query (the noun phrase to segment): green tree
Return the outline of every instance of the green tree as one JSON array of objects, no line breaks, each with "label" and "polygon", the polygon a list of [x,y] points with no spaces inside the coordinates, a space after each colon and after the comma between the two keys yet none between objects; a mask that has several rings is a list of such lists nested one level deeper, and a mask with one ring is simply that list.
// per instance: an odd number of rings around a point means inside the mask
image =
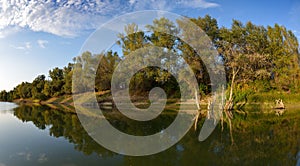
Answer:
[{"label": "green tree", "polygon": [[32,88],[32,85],[30,83],[26,82],[23,82],[16,87],[16,92],[15,96],[18,97],[25,99],[27,98],[31,98],[32,96],[31,92]]},{"label": "green tree", "polygon": [[100,55],[92,55],[92,53],[87,51],[83,53],[80,56],[76,57],[76,62],[74,65],[73,77],[73,81],[75,81],[76,82],[73,87],[73,91],[76,93],[80,93],[84,92],[93,91],[95,90],[95,82],[94,82],[90,80],[94,80],[93,77],[95,77],[97,70],[96,68],[100,59]]},{"label": "green tree", "polygon": [[51,82],[47,80],[46,79],[44,86],[44,88],[42,92],[46,97],[51,97],[51,96],[53,93],[51,87]]},{"label": "green tree", "polygon": [[[190,24],[188,20],[177,20],[178,25],[181,31],[181,39],[184,40],[179,42],[178,49],[182,52],[182,56],[192,69],[198,82],[201,86],[201,91],[207,94],[210,92],[210,79],[207,68],[204,63],[209,64],[213,64],[210,59],[214,56],[214,52],[206,48],[210,48],[213,43],[218,37],[218,28],[217,21],[209,16],[205,16],[204,18],[199,17],[196,19],[189,19],[194,23],[199,26],[199,29],[195,29],[195,27]],[[187,44],[183,41],[187,41],[192,45]],[[210,38],[211,42],[208,42]],[[193,32],[197,32],[196,34]]]},{"label": "green tree", "polygon": [[47,98],[45,94],[43,94],[44,87],[45,83],[45,75],[39,75],[39,76],[35,78],[31,85],[32,85],[31,94],[32,92],[32,98],[36,99],[45,100]]},{"label": "green tree", "polygon": [[72,84],[73,68],[74,64],[70,63],[69,62],[68,66],[64,67],[63,72],[64,78],[63,93],[68,94],[72,94]]},{"label": "green tree", "polygon": [[8,93],[4,90],[0,92],[0,101],[8,101]]},{"label": "green tree", "polygon": [[100,56],[100,62],[98,66],[97,72],[95,80],[95,87],[96,91],[110,90],[111,88],[111,81],[114,70],[120,60],[119,56],[118,56],[117,52],[108,51],[104,56],[103,54],[99,55]]},{"label": "green tree", "polygon": [[[246,84],[252,81],[259,79],[266,79],[270,78],[270,74],[268,70],[270,63],[269,54],[265,53],[265,52],[262,48],[257,46],[257,40],[260,40],[262,46],[267,46],[266,42],[267,40],[266,35],[257,33],[260,32],[266,32],[260,27],[256,27],[250,23],[245,27],[240,21],[234,20],[233,21],[231,29],[221,28],[219,32],[220,38],[217,43],[218,49],[224,62],[225,68],[227,73],[227,77],[230,81],[230,85],[228,101],[226,105],[227,109],[232,109],[234,105],[234,94],[233,94],[236,84]],[[257,31],[254,31],[255,27]]]},{"label": "green tree", "polygon": [[200,27],[210,38],[213,43],[216,43],[219,38],[219,29],[218,24],[216,19],[211,17],[212,16],[206,15],[202,18],[202,17],[195,18],[191,18],[190,20]]},{"label": "green tree", "polygon": [[268,32],[269,46],[268,51],[271,55],[272,65],[272,74],[274,78],[274,86],[279,90],[284,90],[288,91],[295,88],[299,86],[299,52],[298,50],[299,46],[298,41],[295,35],[290,31],[286,30],[286,28],[275,23],[274,27],[268,26]]},{"label": "green tree", "polygon": [[50,88],[51,86],[51,96],[59,96],[63,94],[64,94],[63,87],[65,83],[64,82],[64,77],[63,70],[57,67],[49,71],[49,75],[51,79]]},{"label": "green tree", "polygon": [[147,44],[145,36],[145,33],[139,30],[138,25],[137,25],[133,23],[131,24],[129,24],[123,28],[125,28],[125,34],[119,34],[119,41],[116,43],[121,46],[124,57],[125,56],[138,49],[143,47]]}]

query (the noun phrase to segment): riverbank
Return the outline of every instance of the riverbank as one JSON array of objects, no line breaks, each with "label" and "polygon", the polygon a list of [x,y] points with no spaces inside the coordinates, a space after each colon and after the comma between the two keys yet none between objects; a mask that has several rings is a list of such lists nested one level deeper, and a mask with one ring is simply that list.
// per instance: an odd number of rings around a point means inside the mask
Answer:
[{"label": "riverbank", "polygon": [[[275,100],[282,99],[287,109],[290,108],[300,108],[300,94],[296,94],[277,92],[270,92],[266,93],[260,93],[252,94],[247,97],[247,102],[241,102],[236,104],[235,109],[240,109],[255,110],[253,111],[259,110],[272,109],[275,105]],[[79,96],[79,99],[76,99],[82,103],[91,103],[91,98],[85,96],[81,94],[81,95],[68,95],[53,97],[44,101],[40,100],[32,99],[18,99],[13,101],[14,103],[21,104],[27,104],[50,105],[61,105],[69,107],[74,107],[73,98],[74,96],[77,97]],[[100,92],[96,92],[96,96],[98,103],[112,103],[113,100],[110,91],[102,91]],[[150,104],[148,98],[143,98],[136,96],[132,96],[131,99],[132,102],[142,107]],[[202,109],[207,109],[207,104],[212,100],[210,96],[203,96],[200,104]],[[168,99],[167,104],[170,105],[178,104],[178,99]],[[86,95],[89,96],[91,95]],[[147,96],[149,95],[144,95]]]},{"label": "riverbank", "polygon": [[13,101],[14,103],[21,104],[58,104],[73,105],[73,99],[71,95],[66,95],[64,96],[54,97],[44,101],[36,99],[17,99]]},{"label": "riverbank", "polygon": [[247,102],[245,103],[244,104],[244,109],[251,109],[255,110],[260,109],[258,110],[270,109],[274,108],[276,104],[275,103],[276,100],[280,99],[282,100],[284,104],[286,109],[289,109],[300,108],[300,94],[298,93],[279,92],[275,91],[273,92],[257,93],[249,95],[247,98]]}]

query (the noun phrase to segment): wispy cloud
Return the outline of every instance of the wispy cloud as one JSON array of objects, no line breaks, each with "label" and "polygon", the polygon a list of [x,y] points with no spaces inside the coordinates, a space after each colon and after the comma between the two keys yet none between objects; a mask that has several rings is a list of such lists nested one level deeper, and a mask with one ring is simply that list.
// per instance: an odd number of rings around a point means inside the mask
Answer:
[{"label": "wispy cloud", "polygon": [[189,1],[179,1],[178,5],[179,4],[189,8],[209,8],[218,7],[219,5],[220,4],[209,2],[204,1],[206,0],[193,0]]},{"label": "wispy cloud", "polygon": [[46,32],[60,36],[71,37],[77,36],[83,31],[96,29],[100,25],[114,16],[129,12],[147,9],[155,9],[172,11],[173,9],[184,8],[209,8],[218,6],[218,4],[205,1],[206,0],[177,0],[173,1],[165,0],[124,0],[126,1],[115,0],[111,1],[107,0],[102,1],[94,0],[85,1],[81,0],[76,1],[70,0],[58,0],[54,1],[34,0],[35,1],[30,0],[16,1],[4,0],[0,2],[0,38],[5,36],[5,29],[9,27],[14,27],[28,28],[33,31],[37,31]]},{"label": "wispy cloud", "polygon": [[31,42],[25,42],[24,44],[16,46],[16,45],[11,44],[10,46],[13,48],[20,50],[27,50],[31,49]]},{"label": "wispy cloud", "polygon": [[15,26],[13,27],[8,27],[1,29],[0,30],[0,39],[2,38],[6,38],[5,37],[20,31],[20,28]]},{"label": "wispy cloud", "polygon": [[46,48],[46,44],[50,43],[46,40],[37,40],[37,42],[40,48]]},{"label": "wispy cloud", "polygon": [[26,42],[25,44],[25,48],[28,49],[32,48],[31,47],[31,43],[30,42]]},{"label": "wispy cloud", "polygon": [[129,3],[132,5],[137,1],[135,0],[129,0]]},{"label": "wispy cloud", "polygon": [[217,7],[220,6],[216,3],[206,2],[208,1],[202,0],[177,0],[173,1],[167,0],[139,0],[141,1],[135,0],[129,0],[130,5],[136,10],[153,9],[163,10],[172,11],[173,9],[188,8],[196,9],[197,8],[210,8]]},{"label": "wispy cloud", "polygon": [[60,2],[56,1],[48,1],[40,0],[32,1],[28,0],[20,1],[11,1],[5,0],[0,2],[0,8],[3,10],[0,10],[0,29],[4,29],[10,26],[15,26],[24,28],[28,28],[34,31],[39,31],[51,33],[60,36],[72,37],[78,35],[77,32],[96,28],[99,24],[99,22],[103,22],[106,18],[100,13],[105,11],[99,10],[106,5],[95,0],[95,3],[82,3],[78,1],[73,1],[61,0]]}]

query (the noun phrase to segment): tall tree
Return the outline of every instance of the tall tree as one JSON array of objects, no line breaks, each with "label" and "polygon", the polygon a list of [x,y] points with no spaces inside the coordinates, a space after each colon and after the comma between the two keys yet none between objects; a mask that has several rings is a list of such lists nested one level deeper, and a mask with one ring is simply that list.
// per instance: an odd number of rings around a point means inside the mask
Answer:
[{"label": "tall tree", "polygon": [[70,63],[69,62],[68,66],[64,67],[63,72],[64,83],[63,88],[63,92],[66,94],[72,94],[72,84],[73,68],[74,64]]},{"label": "tall tree", "polygon": [[[234,105],[234,96],[233,92],[236,84],[239,83],[245,84],[249,81],[255,80],[259,78],[264,79],[270,77],[267,70],[269,66],[269,55],[263,50],[259,50],[262,48],[257,46],[257,40],[261,40],[262,44],[260,45],[265,47],[266,35],[257,33],[259,32],[264,33],[265,31],[259,27],[255,27],[258,31],[253,31],[254,26],[250,23],[245,27],[240,21],[234,20],[232,24],[231,29],[224,28],[224,27],[220,29],[220,38],[217,44],[218,49],[223,59],[227,75],[228,80],[230,80],[230,87],[228,100],[227,105],[227,109],[232,109]],[[254,35],[259,36],[259,38],[253,37]]]},{"label": "tall tree", "polygon": [[274,79],[274,83],[276,87],[280,90],[286,90],[286,91],[290,90],[294,87],[299,85],[299,50],[298,52],[299,45],[297,39],[294,34],[290,31],[286,30],[286,28],[275,23],[274,27],[268,26],[268,37],[270,45],[268,50],[271,55],[272,63],[272,72]]},{"label": "tall tree", "polygon": [[63,70],[57,67],[49,71],[49,75],[51,79],[50,88],[51,86],[51,96],[58,96],[63,94],[63,90],[64,80]]},{"label": "tall tree", "polygon": [[45,81],[45,77],[44,75],[41,75],[37,76],[34,80],[31,85],[32,85],[32,91],[31,89],[32,97],[32,98],[36,99],[40,99],[42,100],[46,99],[46,94],[45,96],[42,92],[44,89]]},{"label": "tall tree", "polygon": [[102,57],[98,58],[100,59],[100,63],[99,63],[96,75],[95,82],[95,87],[96,91],[110,90],[111,88],[111,81],[114,70],[120,60],[120,58],[116,52],[109,51],[104,55],[105,54],[98,55]]},{"label": "tall tree", "polygon": [[117,44],[121,46],[122,48],[123,55],[125,56],[136,50],[145,46],[146,45],[145,34],[145,33],[139,30],[138,25],[137,25],[133,23],[131,24],[129,24],[123,28],[125,28],[125,34],[119,34],[119,39],[120,39]]},{"label": "tall tree", "polygon": [[8,93],[4,90],[0,92],[0,101],[8,101]]}]

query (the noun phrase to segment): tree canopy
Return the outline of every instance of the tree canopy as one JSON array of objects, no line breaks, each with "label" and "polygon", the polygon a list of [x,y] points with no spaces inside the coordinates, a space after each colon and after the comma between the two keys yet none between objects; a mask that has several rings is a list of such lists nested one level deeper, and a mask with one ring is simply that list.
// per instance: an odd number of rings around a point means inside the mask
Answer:
[{"label": "tree canopy", "polygon": [[[207,16],[189,19],[198,26],[207,34],[216,50],[218,51],[220,63],[224,64],[228,86],[228,100],[233,102],[237,100],[235,93],[247,91],[255,92],[282,91],[290,93],[294,93],[299,92],[300,82],[300,73],[299,64],[300,60],[299,45],[297,38],[291,30],[287,30],[284,26],[278,25],[263,27],[265,26],[256,25],[251,22],[243,23],[237,20],[232,21],[231,27],[219,27],[216,19],[208,15]],[[55,68],[49,71],[49,77],[47,78],[43,75],[37,76],[31,83],[27,82],[23,82],[9,92],[0,91],[0,101],[10,101],[21,98],[30,98],[44,100],[48,98],[72,93],[72,81],[74,66],[81,71],[76,71],[82,82],[73,89],[79,89],[95,88],[87,90],[103,91],[111,89],[111,80],[114,70],[120,61],[124,59],[133,52],[141,48],[149,46],[156,46],[166,48],[166,52],[175,53],[180,54],[183,58],[191,67],[199,84],[199,90],[205,94],[210,94],[210,81],[206,66],[194,50],[177,36],[181,34],[183,39],[189,40],[196,37],[187,33],[183,29],[188,30],[185,23],[182,21],[173,22],[165,18],[153,20],[153,24],[145,26],[149,32],[145,32],[139,31],[139,27],[135,23],[130,24],[125,27],[125,34],[119,34],[119,40],[117,43],[122,51],[122,56],[113,50],[103,53],[95,54],[87,51],[76,58],[76,63],[70,63],[64,68]],[[178,86],[176,81],[170,72],[151,66],[141,70],[135,74],[130,83],[130,89],[136,93],[148,92],[152,87],[159,86],[165,89],[168,95],[172,97],[178,97]],[[90,77],[96,74],[95,82],[90,82],[85,79]],[[195,39],[195,45],[201,47],[201,39]],[[165,62],[173,62],[165,58]],[[92,67],[96,64],[98,64],[98,68]]]}]

